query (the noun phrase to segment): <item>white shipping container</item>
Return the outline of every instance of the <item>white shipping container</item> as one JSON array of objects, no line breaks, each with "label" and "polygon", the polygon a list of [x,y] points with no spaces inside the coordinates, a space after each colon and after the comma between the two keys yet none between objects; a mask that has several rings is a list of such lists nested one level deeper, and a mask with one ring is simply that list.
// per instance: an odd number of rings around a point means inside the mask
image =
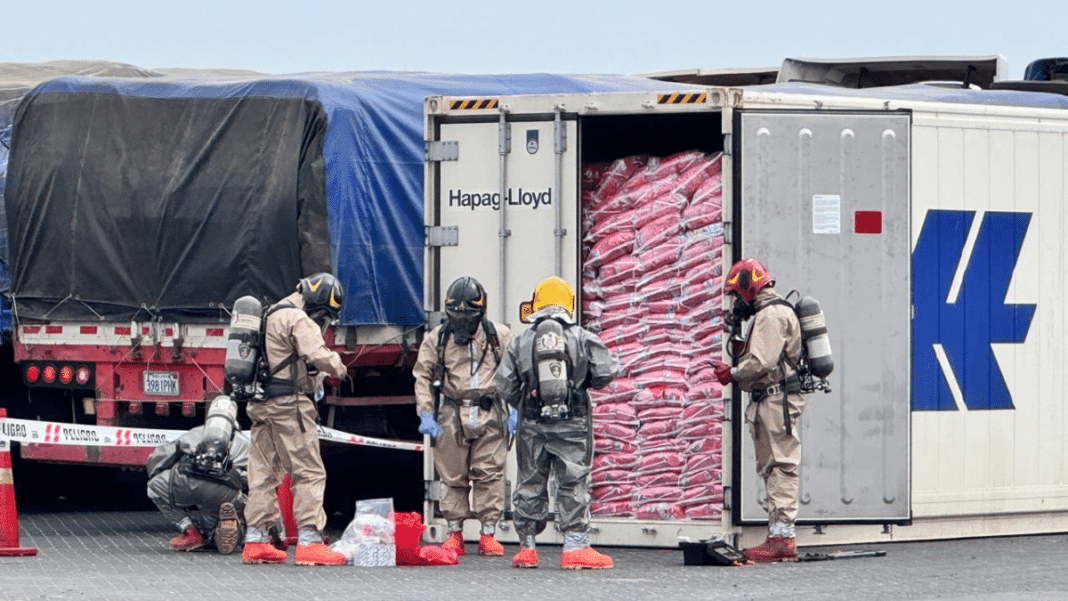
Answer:
[{"label": "white shipping container", "polygon": [[[445,287],[460,274],[476,276],[488,289],[491,316],[519,330],[518,307],[541,278],[558,274],[577,287],[593,276],[582,241],[590,199],[582,199],[582,167],[632,156],[667,157],[686,150],[722,156],[722,253],[711,257],[724,271],[739,258],[755,255],[769,266],[783,295],[793,289],[821,300],[836,360],[828,394],[814,393],[799,424],[803,445],[799,545],[1068,531],[1068,413],[1065,409],[1065,246],[1068,152],[1068,100],[1058,96],[950,89],[928,85],[858,91],[792,84],[753,88],[692,88],[665,84],[665,92],[500,97],[497,109],[450,110],[449,97],[428,97],[425,223],[428,229],[425,301],[434,324]],[[728,386],[724,391],[721,468],[723,495],[718,519],[648,519],[593,516],[594,544],[676,547],[679,538],[731,537],[742,547],[764,538],[766,518],[758,502],[762,492],[742,414],[748,396]],[[434,516],[433,485],[426,513],[432,532],[444,523]],[[425,478],[435,480],[428,454]],[[560,539],[550,528],[539,540]]]}]

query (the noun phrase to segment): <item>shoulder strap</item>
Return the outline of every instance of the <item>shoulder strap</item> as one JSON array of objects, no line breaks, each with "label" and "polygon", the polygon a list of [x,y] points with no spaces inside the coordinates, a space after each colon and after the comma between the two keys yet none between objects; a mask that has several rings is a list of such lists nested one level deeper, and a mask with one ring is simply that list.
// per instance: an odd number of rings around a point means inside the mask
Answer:
[{"label": "shoulder strap", "polygon": [[452,332],[450,324],[446,321],[439,331],[437,346],[437,355],[438,359],[437,370],[439,375],[443,377],[445,366],[444,354],[448,339]]},{"label": "shoulder strap", "polygon": [[483,318],[482,325],[487,338],[487,340],[495,358],[495,362],[499,365],[501,357],[500,354],[500,344],[495,325],[489,319]]},{"label": "shoulder strap", "polygon": [[[296,305],[288,301],[281,301],[269,307],[265,313],[261,325],[264,330],[261,339],[263,346],[263,357],[266,362],[266,339],[265,332],[267,317],[282,309],[292,308],[296,309]],[[292,353],[284,360],[272,370],[270,372],[270,378],[287,367],[296,362],[298,357],[296,352]]]}]

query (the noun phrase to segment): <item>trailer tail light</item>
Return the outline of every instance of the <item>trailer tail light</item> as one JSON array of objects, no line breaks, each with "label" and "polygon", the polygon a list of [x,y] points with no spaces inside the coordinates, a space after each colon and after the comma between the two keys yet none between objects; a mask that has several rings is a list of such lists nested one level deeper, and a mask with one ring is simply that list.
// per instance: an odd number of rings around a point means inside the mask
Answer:
[{"label": "trailer tail light", "polygon": [[46,386],[64,388],[85,388],[93,385],[94,379],[94,367],[92,363],[70,362],[45,362],[30,361],[22,363],[22,371],[25,384],[29,386]]}]

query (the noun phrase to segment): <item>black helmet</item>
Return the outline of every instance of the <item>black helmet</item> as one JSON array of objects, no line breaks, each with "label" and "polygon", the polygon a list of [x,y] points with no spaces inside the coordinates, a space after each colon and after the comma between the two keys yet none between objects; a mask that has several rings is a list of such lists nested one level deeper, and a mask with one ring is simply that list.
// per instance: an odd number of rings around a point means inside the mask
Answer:
[{"label": "black helmet", "polygon": [[455,280],[448,289],[445,300],[446,316],[458,344],[467,344],[474,335],[486,312],[486,292],[482,285],[474,278],[468,276],[464,276]]},{"label": "black helmet", "polygon": [[[329,322],[337,320],[345,300],[345,290],[334,276],[328,273],[318,273],[311,276],[301,279],[296,290],[302,294],[305,313],[318,322],[322,319]],[[328,321],[324,318],[329,315]]]}]

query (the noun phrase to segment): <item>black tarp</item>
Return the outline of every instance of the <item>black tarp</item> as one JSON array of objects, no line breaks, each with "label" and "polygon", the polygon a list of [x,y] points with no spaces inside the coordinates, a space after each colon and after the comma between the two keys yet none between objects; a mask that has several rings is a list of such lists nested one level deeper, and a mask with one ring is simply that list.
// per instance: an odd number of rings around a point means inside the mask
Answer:
[{"label": "black tarp", "polygon": [[105,92],[74,94],[46,93],[30,94],[17,110],[8,171],[7,207],[11,254],[20,258],[12,265],[11,282],[17,296],[19,319],[180,319],[226,316],[219,303],[227,305],[252,290],[274,299],[286,295],[303,273],[331,270],[325,205],[323,143],[327,120],[320,105],[298,93],[290,97],[162,98],[127,96]]}]

